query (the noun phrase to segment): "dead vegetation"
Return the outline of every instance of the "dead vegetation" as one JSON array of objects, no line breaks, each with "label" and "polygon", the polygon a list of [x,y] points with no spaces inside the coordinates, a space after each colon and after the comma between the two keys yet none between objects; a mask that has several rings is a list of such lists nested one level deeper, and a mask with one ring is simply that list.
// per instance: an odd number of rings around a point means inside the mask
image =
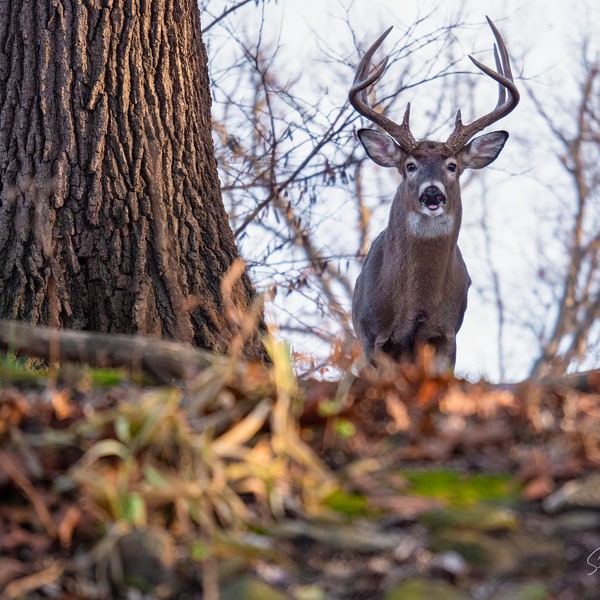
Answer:
[{"label": "dead vegetation", "polygon": [[[412,368],[383,364],[379,373],[351,374],[351,357],[335,356],[338,366],[349,374],[339,382],[296,380],[288,347],[270,340],[271,367],[215,357],[162,342],[111,336],[112,351],[104,349],[105,335],[49,330],[5,322],[0,325],[1,346],[17,351],[26,347],[43,356],[44,338],[59,356],[111,366],[111,356],[132,356],[128,371],[101,371],[66,365],[39,370],[23,369],[18,360],[6,359],[0,373],[0,588],[3,600],[22,598],[259,598],[317,599],[472,598],[596,598],[600,573],[600,497],[597,471],[600,460],[600,372],[594,372],[550,382],[498,386],[427,375],[427,360]],[[78,338],[79,356],[62,354]],[[149,385],[147,377],[159,378],[161,385]],[[121,342],[129,345],[126,353],[116,351]],[[180,371],[169,365],[179,356]]]}]

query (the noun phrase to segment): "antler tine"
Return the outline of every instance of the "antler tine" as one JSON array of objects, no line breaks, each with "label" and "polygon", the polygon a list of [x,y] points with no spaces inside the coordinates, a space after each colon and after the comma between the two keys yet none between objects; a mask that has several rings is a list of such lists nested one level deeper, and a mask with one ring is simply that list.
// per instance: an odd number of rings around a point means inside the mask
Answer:
[{"label": "antler tine", "polygon": [[371,64],[371,60],[373,55],[393,28],[391,25],[387,30],[383,32],[367,51],[361,60],[357,68],[353,83],[349,91],[348,96],[351,105],[362,115],[383,129],[392,136],[403,150],[410,152],[416,147],[417,143],[410,131],[408,120],[410,107],[407,107],[402,123],[398,124],[382,114],[376,111],[367,104],[366,89],[377,81],[381,76],[386,68],[389,57],[386,57],[371,75],[367,77]]},{"label": "antler tine", "polygon": [[383,32],[367,51],[361,60],[357,68],[353,84],[362,82],[366,86],[367,86],[374,82],[383,72],[389,57],[386,57],[382,63],[377,69],[374,75],[373,75],[365,81],[365,76],[368,72],[373,55],[392,30],[393,26],[391,26]]},{"label": "antler tine", "polygon": [[455,153],[459,150],[477,133],[510,113],[518,104],[520,95],[513,79],[508,52],[499,31],[489,17],[486,17],[495,38],[494,52],[496,67],[496,72],[473,57],[469,56],[474,65],[484,73],[498,82],[499,90],[498,100],[495,108],[489,113],[467,125],[462,124],[460,110],[457,114],[454,130],[445,144]]},{"label": "antler tine", "polygon": [[[497,28],[488,16],[485,17],[492,30],[498,46],[494,45],[496,64],[498,69],[502,68],[504,74],[508,79],[513,80],[508,53],[504,42]],[[500,65],[497,55],[499,49],[502,60]]]},{"label": "antler tine", "polygon": [[[504,64],[500,60],[500,58],[496,44],[494,44],[494,56],[496,67],[496,71],[506,76],[506,72],[504,68]],[[499,95],[497,104],[503,104],[506,100],[506,89],[503,85],[499,84]],[[510,65],[507,66],[510,72]]]}]

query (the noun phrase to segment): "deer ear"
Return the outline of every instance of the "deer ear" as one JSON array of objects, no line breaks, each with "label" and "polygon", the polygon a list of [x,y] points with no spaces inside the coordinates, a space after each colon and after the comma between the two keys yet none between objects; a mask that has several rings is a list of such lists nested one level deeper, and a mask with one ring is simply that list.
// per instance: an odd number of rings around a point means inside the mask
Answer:
[{"label": "deer ear", "polygon": [[359,139],[369,157],[378,164],[385,167],[397,167],[402,157],[402,150],[390,135],[371,129],[360,129],[357,133]]},{"label": "deer ear", "polygon": [[475,138],[462,149],[459,154],[462,160],[463,167],[468,168],[479,169],[485,167],[495,160],[504,146],[509,134],[505,131],[499,131],[495,132],[491,132]]}]

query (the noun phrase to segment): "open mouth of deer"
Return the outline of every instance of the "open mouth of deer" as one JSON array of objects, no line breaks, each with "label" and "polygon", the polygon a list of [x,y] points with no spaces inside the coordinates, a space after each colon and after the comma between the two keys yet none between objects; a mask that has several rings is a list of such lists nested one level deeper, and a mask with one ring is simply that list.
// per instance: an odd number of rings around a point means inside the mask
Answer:
[{"label": "open mouth of deer", "polygon": [[443,213],[443,208],[446,202],[446,197],[438,187],[432,185],[424,189],[419,198],[419,201],[422,206],[428,209],[432,214]]}]

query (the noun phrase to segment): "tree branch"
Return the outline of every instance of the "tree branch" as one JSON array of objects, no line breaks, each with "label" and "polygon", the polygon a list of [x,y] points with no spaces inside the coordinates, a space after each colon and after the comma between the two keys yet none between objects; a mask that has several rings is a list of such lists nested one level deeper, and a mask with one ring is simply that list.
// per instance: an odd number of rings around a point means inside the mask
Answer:
[{"label": "tree branch", "polygon": [[5,320],[0,320],[0,349],[52,361],[82,362],[97,367],[123,368],[134,371],[141,370],[153,376],[161,383],[166,383],[176,379],[190,379],[219,359],[213,355],[187,345],[139,336],[120,335],[58,329]]}]

